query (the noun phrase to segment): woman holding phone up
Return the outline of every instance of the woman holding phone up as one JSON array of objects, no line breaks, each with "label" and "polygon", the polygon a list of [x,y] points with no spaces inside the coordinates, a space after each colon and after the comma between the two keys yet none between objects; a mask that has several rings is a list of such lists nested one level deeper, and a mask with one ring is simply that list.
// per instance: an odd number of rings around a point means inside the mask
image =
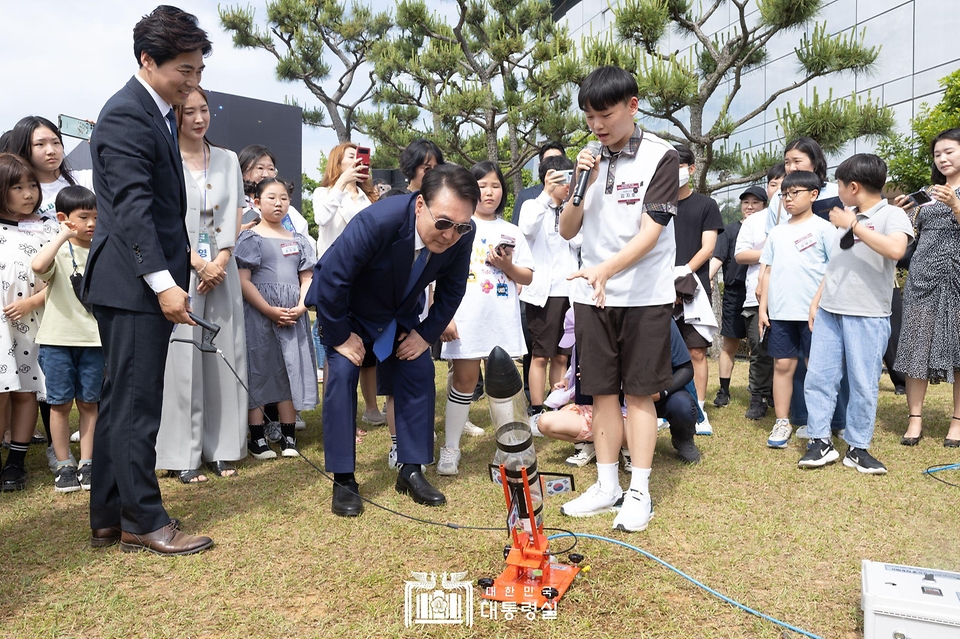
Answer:
[{"label": "woman holding phone up", "polygon": [[898,196],[895,203],[908,212],[918,233],[915,252],[911,261],[903,296],[903,318],[895,369],[906,375],[906,394],[909,412],[908,428],[901,441],[904,446],[916,446],[922,438],[922,411],[927,385],[943,381],[953,384],[953,414],[943,446],[953,448],[960,447],[960,388],[955,379],[955,371],[960,368],[960,271],[956,263],[960,251],[960,128],[941,131],[930,144],[934,162],[930,186],[922,190],[931,201],[918,207],[915,199],[905,195]]},{"label": "woman holding phone up", "polygon": [[[358,146],[353,143],[341,143],[331,151],[320,187],[315,190],[313,196],[314,218],[319,227],[318,234],[317,254],[319,258],[341,234],[349,221],[363,209],[379,199],[379,195],[372,182],[369,170],[369,148],[358,158]],[[384,424],[387,418],[379,409],[376,396],[376,373],[375,362],[371,362],[369,366],[365,365],[361,370],[360,379],[361,392],[365,403],[363,421],[372,425]],[[314,326],[315,344],[320,345]],[[318,349],[318,360],[321,359],[322,345]],[[323,361],[318,361],[319,367],[323,367]]]}]

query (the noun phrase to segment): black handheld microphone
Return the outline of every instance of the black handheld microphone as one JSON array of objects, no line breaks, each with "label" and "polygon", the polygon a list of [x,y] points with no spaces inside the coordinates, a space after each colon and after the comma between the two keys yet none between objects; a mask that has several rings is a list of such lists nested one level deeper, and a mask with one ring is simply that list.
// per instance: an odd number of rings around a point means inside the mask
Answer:
[{"label": "black handheld microphone", "polygon": [[[572,201],[574,206],[581,206],[587,187],[589,177],[590,171],[583,171],[579,174]],[[586,148],[592,155],[595,158],[600,155],[601,145],[598,141],[591,141]]]}]

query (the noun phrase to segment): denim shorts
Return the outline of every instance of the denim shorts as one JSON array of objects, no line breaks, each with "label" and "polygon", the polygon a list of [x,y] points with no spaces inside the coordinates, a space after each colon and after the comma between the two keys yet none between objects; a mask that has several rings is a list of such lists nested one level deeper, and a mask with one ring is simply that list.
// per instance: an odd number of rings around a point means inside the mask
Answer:
[{"label": "denim shorts", "polygon": [[47,404],[60,405],[71,403],[74,399],[88,403],[99,403],[104,379],[104,359],[102,347],[80,347],[39,345],[39,363],[46,380]]}]

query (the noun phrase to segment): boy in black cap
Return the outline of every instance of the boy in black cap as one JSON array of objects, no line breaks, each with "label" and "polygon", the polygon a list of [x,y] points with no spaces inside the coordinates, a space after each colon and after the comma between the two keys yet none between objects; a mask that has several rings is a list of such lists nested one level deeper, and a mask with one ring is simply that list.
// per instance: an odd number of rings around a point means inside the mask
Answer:
[{"label": "boy in black cap", "polygon": [[[742,222],[739,220],[726,226],[723,233],[719,235],[710,266],[710,280],[721,267],[723,278],[722,317],[720,334],[724,338],[719,363],[719,389],[713,403],[718,407],[727,406],[730,400],[729,385],[734,365],[734,358],[740,346],[740,341],[747,336],[747,328],[742,313],[746,295],[746,275],[748,266],[736,263],[735,250]],[[768,200],[766,190],[754,184],[743,191],[740,196],[742,220],[766,208]]]}]

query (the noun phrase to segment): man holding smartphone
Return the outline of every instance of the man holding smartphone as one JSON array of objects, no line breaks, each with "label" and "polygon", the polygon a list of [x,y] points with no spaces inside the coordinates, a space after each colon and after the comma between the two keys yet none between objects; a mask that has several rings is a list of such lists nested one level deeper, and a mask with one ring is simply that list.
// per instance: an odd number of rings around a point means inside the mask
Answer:
[{"label": "man holding smartphone", "polygon": [[574,163],[563,155],[544,158],[539,167],[540,180],[543,184],[543,192],[534,199],[523,203],[518,227],[527,240],[534,258],[534,273],[532,282],[519,293],[520,300],[526,303],[526,316],[531,339],[530,349],[531,359],[529,378],[531,409],[534,415],[531,425],[535,428],[536,420],[543,409],[548,362],[550,387],[559,382],[565,374],[570,349],[561,349],[558,344],[563,335],[563,318],[570,305],[568,299],[570,284],[565,276],[578,269],[579,236],[567,241],[559,235],[559,218],[569,192]]}]

